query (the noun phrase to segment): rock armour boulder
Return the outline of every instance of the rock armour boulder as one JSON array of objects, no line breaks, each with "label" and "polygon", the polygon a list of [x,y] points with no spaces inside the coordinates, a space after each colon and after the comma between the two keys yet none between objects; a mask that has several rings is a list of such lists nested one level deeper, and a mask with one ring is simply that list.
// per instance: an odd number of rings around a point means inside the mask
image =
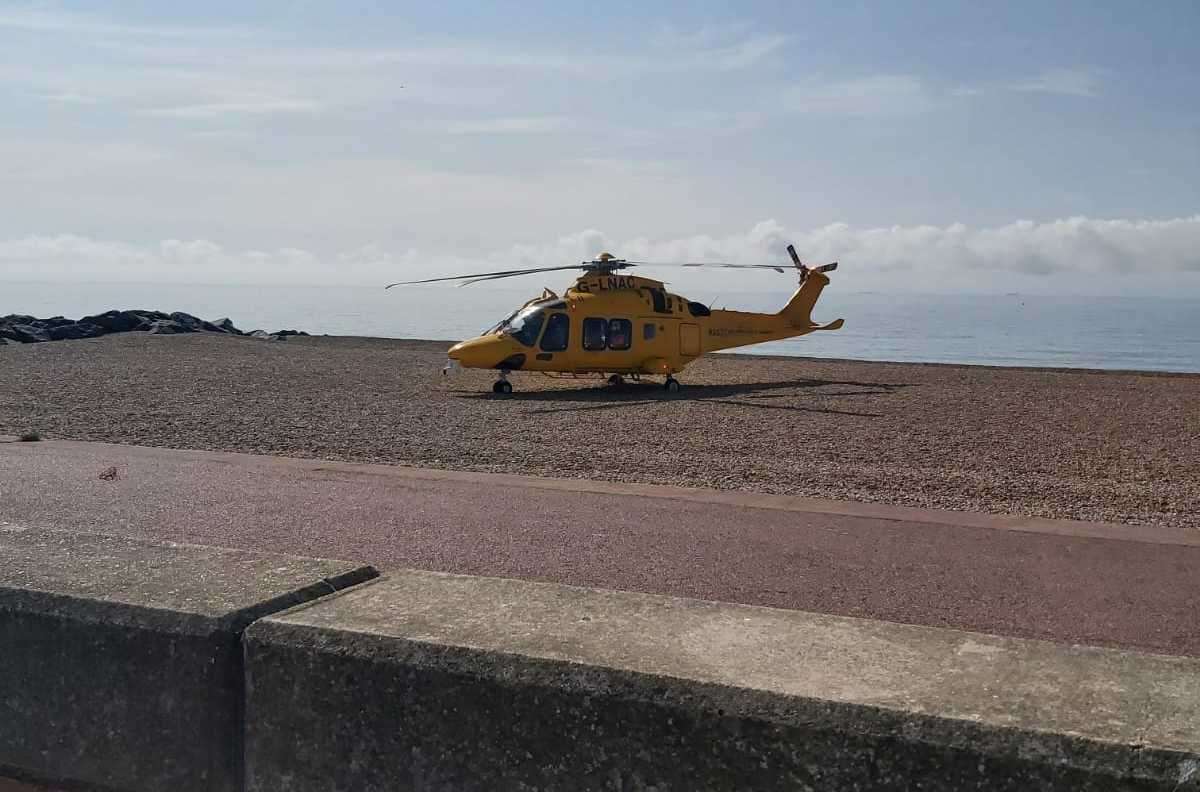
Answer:
[{"label": "rock armour boulder", "polygon": [[[34,343],[55,340],[68,340],[92,338],[111,333],[132,332],[149,332],[157,334],[171,334],[205,332],[233,335],[244,335],[228,317],[210,322],[184,312],[169,313],[146,310],[112,310],[74,320],[60,316],[42,319],[28,315],[12,314],[0,318],[0,342]],[[298,334],[295,330],[288,333]]]},{"label": "rock armour boulder", "polygon": [[97,337],[104,334],[104,329],[94,324],[83,321],[66,324],[58,325],[47,330],[50,340],[73,340]]}]

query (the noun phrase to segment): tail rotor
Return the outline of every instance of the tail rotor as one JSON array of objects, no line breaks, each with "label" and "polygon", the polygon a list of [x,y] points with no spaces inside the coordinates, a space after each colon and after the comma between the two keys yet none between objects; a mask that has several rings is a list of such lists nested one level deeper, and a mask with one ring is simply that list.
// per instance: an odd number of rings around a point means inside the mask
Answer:
[{"label": "tail rotor", "polygon": [[794,266],[799,274],[799,280],[802,285],[811,272],[815,272],[824,273],[833,271],[837,269],[839,263],[835,262],[813,268],[811,268],[803,264],[792,244],[788,244],[786,248]]}]

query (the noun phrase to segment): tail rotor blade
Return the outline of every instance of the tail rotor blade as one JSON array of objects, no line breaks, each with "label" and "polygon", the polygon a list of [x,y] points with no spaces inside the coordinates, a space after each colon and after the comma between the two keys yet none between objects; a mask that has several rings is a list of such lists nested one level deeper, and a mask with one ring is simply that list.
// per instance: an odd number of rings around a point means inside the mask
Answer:
[{"label": "tail rotor blade", "polygon": [[804,267],[794,247],[792,244],[787,244],[787,251],[794,265],[797,269],[801,269]]}]

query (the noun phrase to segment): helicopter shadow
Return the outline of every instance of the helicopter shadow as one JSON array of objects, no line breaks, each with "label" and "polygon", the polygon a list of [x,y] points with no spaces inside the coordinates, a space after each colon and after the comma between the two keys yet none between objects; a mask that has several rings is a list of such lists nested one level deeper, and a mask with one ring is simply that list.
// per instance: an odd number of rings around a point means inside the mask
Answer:
[{"label": "helicopter shadow", "polygon": [[628,382],[619,386],[602,385],[579,389],[559,389],[521,392],[503,395],[475,392],[455,392],[459,398],[513,401],[535,403],[544,402],[562,406],[548,406],[531,410],[530,414],[539,415],[604,410],[665,402],[692,401],[760,409],[831,414],[858,417],[877,418],[882,416],[877,413],[778,403],[777,400],[792,399],[797,396],[796,390],[832,386],[844,386],[839,391],[821,392],[819,396],[867,398],[885,396],[912,385],[906,384],[808,379],[745,383],[687,385],[678,394],[669,394],[656,382]]}]

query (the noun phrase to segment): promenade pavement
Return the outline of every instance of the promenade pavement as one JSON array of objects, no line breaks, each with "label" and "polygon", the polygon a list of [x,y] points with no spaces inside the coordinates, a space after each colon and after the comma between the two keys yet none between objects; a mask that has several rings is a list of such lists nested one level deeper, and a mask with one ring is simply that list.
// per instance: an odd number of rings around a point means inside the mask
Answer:
[{"label": "promenade pavement", "polygon": [[694,597],[1051,640],[1200,657],[1200,533],[1184,529],[1046,520],[915,509],[748,493],[544,478],[62,441],[0,442],[0,524],[42,526],[368,562],[382,569],[404,567]]}]

